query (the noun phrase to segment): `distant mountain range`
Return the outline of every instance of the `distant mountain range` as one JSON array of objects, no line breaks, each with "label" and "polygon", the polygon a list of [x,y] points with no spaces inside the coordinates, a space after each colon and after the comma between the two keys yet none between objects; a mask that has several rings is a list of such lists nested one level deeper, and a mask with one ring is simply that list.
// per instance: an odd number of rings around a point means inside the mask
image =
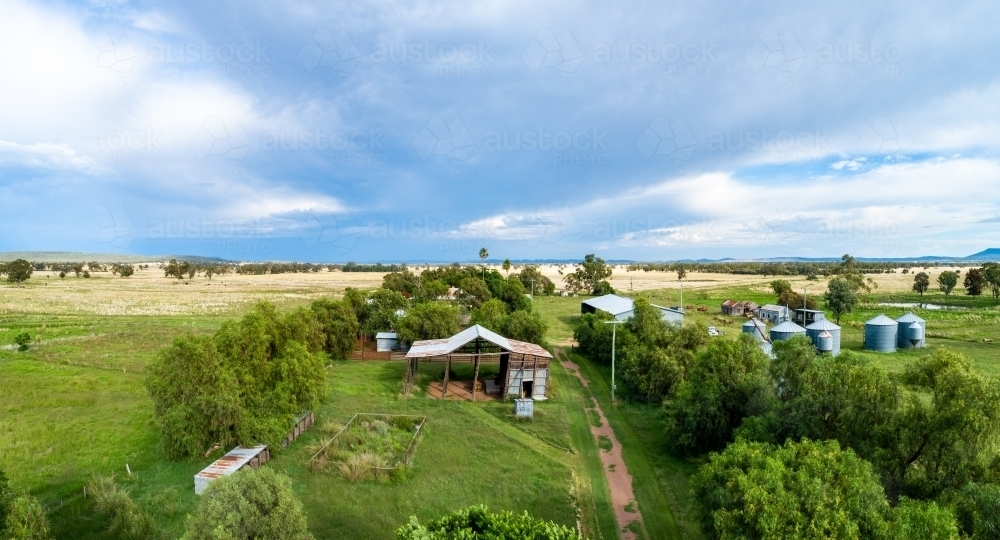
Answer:
[{"label": "distant mountain range", "polygon": [[12,261],[18,259],[24,259],[32,262],[51,263],[83,262],[94,261],[102,263],[145,263],[157,261],[167,261],[174,259],[200,264],[228,262],[223,259],[209,257],[182,255],[141,255],[117,253],[95,253],[60,251],[17,251],[13,252],[0,252],[0,262]]},{"label": "distant mountain range", "polygon": [[[14,252],[0,252],[0,262],[24,259],[34,262],[53,263],[95,261],[103,263],[134,263],[160,261],[175,259],[199,264],[237,262],[219,258],[185,255],[140,255],[116,253],[95,253],[60,251],[16,251]],[[1000,248],[989,248],[966,257],[942,256],[929,256],[886,258],[857,257],[858,261],[873,262],[981,262],[1000,261]],[[839,261],[840,257],[774,257],[770,258],[739,259],[735,258],[707,259],[684,259],[673,261],[655,261],[662,262],[697,263],[703,264],[729,262],[834,262]],[[576,264],[580,259],[511,259],[512,264]],[[448,264],[448,261],[409,261],[411,265],[429,264],[433,265]],[[616,259],[608,259],[608,263],[623,264],[650,262],[643,261]],[[503,262],[498,259],[487,259],[487,264],[495,265]],[[479,263],[476,259],[466,263]],[[388,265],[392,261],[380,261]]]}]

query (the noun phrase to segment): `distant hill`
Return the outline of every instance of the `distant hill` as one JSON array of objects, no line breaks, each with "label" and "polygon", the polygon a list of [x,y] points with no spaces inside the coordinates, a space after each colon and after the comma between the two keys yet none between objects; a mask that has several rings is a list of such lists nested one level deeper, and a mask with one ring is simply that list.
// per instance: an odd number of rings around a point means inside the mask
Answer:
[{"label": "distant hill", "polygon": [[1000,261],[1000,248],[989,248],[982,251],[964,258],[967,260],[984,261]]},{"label": "distant hill", "polygon": [[33,262],[50,263],[83,262],[96,261],[102,263],[141,263],[174,259],[199,264],[229,262],[223,259],[209,257],[178,255],[141,255],[117,253],[96,253],[57,251],[23,251],[19,252],[0,252],[0,262],[12,261],[18,259],[23,259]]}]

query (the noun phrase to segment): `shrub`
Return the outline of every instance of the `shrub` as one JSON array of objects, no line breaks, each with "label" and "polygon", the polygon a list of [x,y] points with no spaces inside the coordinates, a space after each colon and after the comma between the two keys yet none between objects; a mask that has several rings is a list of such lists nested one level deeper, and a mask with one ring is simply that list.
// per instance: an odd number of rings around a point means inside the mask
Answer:
[{"label": "shrub", "polygon": [[118,538],[129,540],[142,540],[154,537],[156,533],[155,523],[149,514],[144,511],[133,501],[128,490],[119,486],[115,481],[113,476],[93,475],[87,483],[87,493],[92,505],[97,512],[110,518],[109,531]]},{"label": "shrub", "polygon": [[271,539],[310,540],[314,537],[308,531],[306,518],[301,503],[294,495],[289,478],[266,467],[255,469],[243,469],[230,476],[217,480],[210,484],[201,497],[198,507],[187,519],[183,540],[232,540]]},{"label": "shrub", "polygon": [[29,345],[31,341],[31,337],[29,333],[23,332],[16,335],[14,339],[14,343],[18,346],[18,351],[26,351],[29,349]]},{"label": "shrub", "polygon": [[582,540],[581,536],[571,528],[548,521],[532,517],[526,512],[519,515],[509,511],[490,513],[486,506],[475,506],[453,513],[421,525],[414,515],[408,524],[398,529],[396,533],[396,540],[471,540],[480,538],[494,540]]}]

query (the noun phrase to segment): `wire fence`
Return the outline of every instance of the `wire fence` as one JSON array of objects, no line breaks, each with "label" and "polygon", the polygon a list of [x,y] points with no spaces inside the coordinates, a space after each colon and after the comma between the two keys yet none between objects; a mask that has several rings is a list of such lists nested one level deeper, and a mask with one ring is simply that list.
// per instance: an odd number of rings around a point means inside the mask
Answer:
[{"label": "wire fence", "polygon": [[330,449],[337,448],[342,435],[349,431],[352,426],[366,418],[375,418],[382,419],[388,423],[392,423],[396,419],[407,418],[418,420],[414,427],[414,432],[408,444],[406,449],[393,466],[385,467],[375,465],[353,464],[355,467],[359,467],[379,473],[390,473],[402,467],[410,465],[416,450],[417,442],[423,431],[427,416],[373,413],[356,413],[345,425],[310,458],[310,471],[323,471],[330,467],[345,463],[344,459],[327,459]]}]

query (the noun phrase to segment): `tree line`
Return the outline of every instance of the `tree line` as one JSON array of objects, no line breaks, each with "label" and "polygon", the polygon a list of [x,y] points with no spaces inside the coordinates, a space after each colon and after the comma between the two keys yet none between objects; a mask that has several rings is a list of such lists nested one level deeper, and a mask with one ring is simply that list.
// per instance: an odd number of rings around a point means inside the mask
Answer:
[{"label": "tree line", "polygon": [[[697,515],[708,538],[958,538],[994,538],[1000,522],[1000,381],[977,374],[963,357],[943,349],[934,350],[894,377],[868,355],[845,351],[838,356],[818,355],[810,339],[803,337],[774,343],[772,360],[748,334],[733,340],[707,340],[702,325],[673,326],[661,321],[657,310],[643,298],[635,299],[635,315],[617,330],[619,372],[626,388],[635,398],[663,404],[664,426],[671,453],[679,457],[709,458],[692,479]],[[581,352],[602,363],[610,362],[611,339],[607,313],[584,314],[574,332]]]}]

